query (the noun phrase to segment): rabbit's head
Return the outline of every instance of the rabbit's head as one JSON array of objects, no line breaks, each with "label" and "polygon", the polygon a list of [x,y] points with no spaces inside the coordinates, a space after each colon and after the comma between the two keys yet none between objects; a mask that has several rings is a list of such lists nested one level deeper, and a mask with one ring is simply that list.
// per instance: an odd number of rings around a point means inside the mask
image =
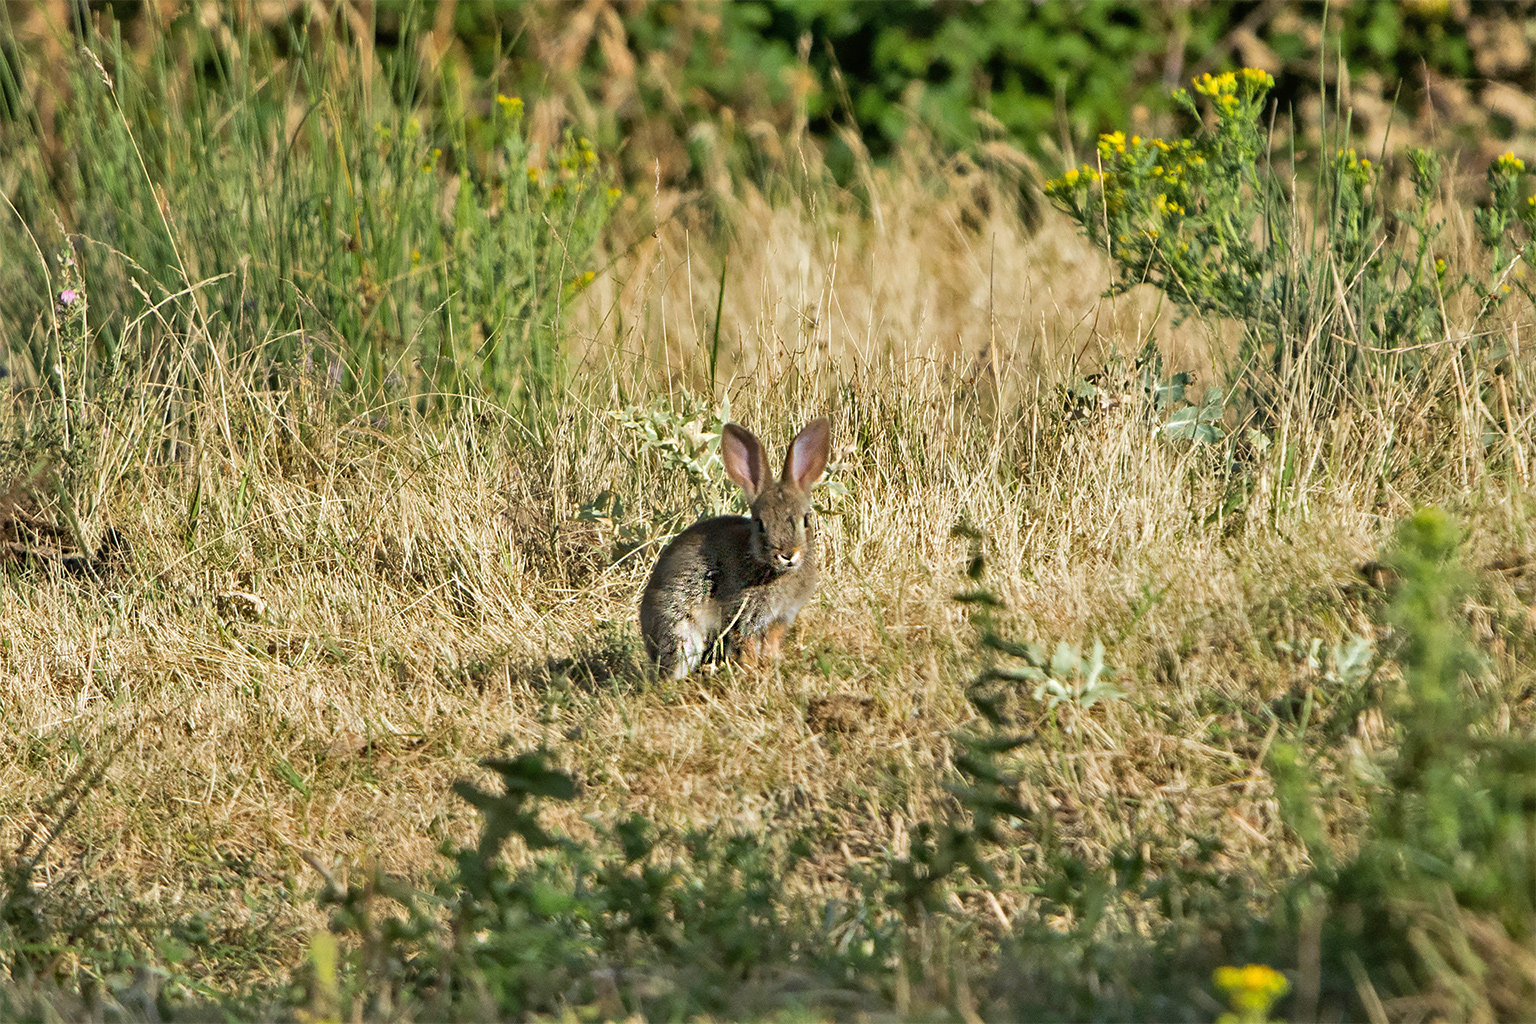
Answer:
[{"label": "rabbit's head", "polygon": [[814,549],[815,529],[810,497],[811,487],[819,480],[827,465],[830,441],[830,420],[821,417],[808,423],[791,442],[780,478],[775,480],[769,475],[767,457],[759,441],[746,429],[731,422],[724,426],[721,443],[722,460],[729,478],[744,490],[751,507],[751,553],[754,559],[778,573],[790,572],[809,559]]}]

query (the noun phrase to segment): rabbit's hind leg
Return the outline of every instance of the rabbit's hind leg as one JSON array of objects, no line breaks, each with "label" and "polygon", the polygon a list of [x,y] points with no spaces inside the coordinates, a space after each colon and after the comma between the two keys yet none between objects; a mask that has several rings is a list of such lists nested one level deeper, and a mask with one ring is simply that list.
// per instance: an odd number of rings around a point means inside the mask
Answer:
[{"label": "rabbit's hind leg", "polygon": [[737,636],[733,645],[734,652],[739,662],[745,667],[751,669],[756,669],[762,663],[762,637],[756,634]]}]

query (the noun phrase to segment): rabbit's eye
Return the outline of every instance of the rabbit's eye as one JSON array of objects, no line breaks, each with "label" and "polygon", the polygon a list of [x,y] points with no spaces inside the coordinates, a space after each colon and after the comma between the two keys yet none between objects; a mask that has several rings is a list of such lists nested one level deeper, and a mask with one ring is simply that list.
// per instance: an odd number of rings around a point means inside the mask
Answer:
[{"label": "rabbit's eye", "polygon": [[762,519],[754,516],[752,519],[752,525],[755,531],[762,533],[766,532],[766,527]]},{"label": "rabbit's eye", "polygon": [[811,515],[808,511],[804,516],[803,523],[805,528],[808,529],[811,527]]}]

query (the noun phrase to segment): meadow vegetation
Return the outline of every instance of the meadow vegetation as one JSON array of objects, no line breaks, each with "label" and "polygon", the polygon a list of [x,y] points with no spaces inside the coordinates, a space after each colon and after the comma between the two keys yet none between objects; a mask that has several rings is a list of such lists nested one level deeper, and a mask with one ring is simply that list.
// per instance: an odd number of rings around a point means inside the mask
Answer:
[{"label": "meadow vegetation", "polygon": [[[1536,1002],[1536,574],[1531,179],[1514,153],[1474,176],[1427,149],[1383,163],[1350,150],[1347,120],[1322,125],[1323,158],[1274,141],[1264,71],[1202,77],[1158,137],[1108,133],[1090,161],[1031,191],[1027,160],[953,158],[915,122],[887,161],[849,144],[846,174],[806,128],[762,129],[751,174],[701,131],[696,181],[635,183],[574,129],[540,145],[519,95],[449,83],[408,53],[381,57],[339,33],[287,48],[222,25],[239,42],[213,56],[195,31],[140,52],[98,35],[53,71],[69,88],[46,128],[21,106],[5,110],[0,245],[0,567],[0,1017],[39,1019],[941,1018],[978,1019],[1510,1019]],[[643,663],[634,611],[651,560],[674,530],[735,503],[716,455],[723,422],[747,423],[774,451],[817,414],[834,418],[834,460],[819,496],[824,582],[780,664],[662,681]],[[38,70],[15,57],[0,95],[18,104]]]}]

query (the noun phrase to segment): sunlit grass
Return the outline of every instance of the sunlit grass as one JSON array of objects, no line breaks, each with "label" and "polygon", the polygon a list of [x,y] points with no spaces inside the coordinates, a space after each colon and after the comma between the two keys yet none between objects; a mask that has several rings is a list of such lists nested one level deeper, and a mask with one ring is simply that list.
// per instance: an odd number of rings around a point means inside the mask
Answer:
[{"label": "sunlit grass", "polygon": [[[613,198],[578,140],[527,174],[512,102],[489,94],[460,119],[387,98],[411,69],[387,69],[369,85],[317,53],[312,61],[223,66],[213,80],[123,67],[107,90],[89,58],[71,66],[79,179],[48,179],[27,126],[11,124],[0,176],[30,234],[7,229],[0,296],[7,363],[0,541],[0,847],[61,810],[50,795],[79,768],[118,750],[36,867],[51,916],[73,906],[81,938],[50,962],[64,977],[99,976],[120,1000],[135,966],[164,972],[168,1007],[236,993],[251,1006],[288,1006],[325,917],[321,887],[381,869],[422,886],[448,870],[439,848],[473,841],[477,819],[450,788],[484,757],[546,746],[580,784],[574,801],[546,809],[544,822],[580,839],[633,813],[677,830],[727,823],[773,841],[807,837],[810,851],[785,888],[827,907],[831,942],[885,928],[899,951],[828,996],[806,997],[802,960],[758,971],[724,1012],[803,1006],[817,1013],[1165,1016],[1221,1012],[1210,970],[1243,960],[1210,937],[1235,934],[1318,860],[1308,841],[1348,857],[1368,812],[1356,778],[1391,755],[1396,737],[1346,653],[1383,642],[1380,551],[1400,519],[1428,503],[1459,516],[1478,583],[1464,613],[1487,658],[1488,734],[1519,737],[1532,729],[1531,369],[1518,310],[1496,325],[1512,341],[1493,389],[1471,387],[1452,345],[1429,349],[1423,378],[1373,381],[1334,409],[1292,404],[1252,435],[1234,400],[1217,444],[1171,438],[1136,356],[1161,348],[1160,382],[1179,369],[1240,392],[1230,324],[1172,320],[1148,289],[1105,300],[1109,263],[1054,213],[1032,231],[1010,181],[913,152],[840,190],[814,159],[760,183],[714,180],[706,197],[640,190]],[[725,409],[777,451],[811,414],[834,419],[834,459],[823,503],[825,579],[780,665],[658,682],[643,667],[634,615],[640,586],[666,533],[730,491],[698,482],[642,444],[621,410],[660,407],[678,432],[709,430]],[[975,552],[978,537],[999,635],[1076,655],[1014,692],[1006,720],[1030,736],[1013,793],[1035,815],[990,855],[997,883],[964,882],[901,933],[888,882],[926,823],[951,820],[957,736],[980,725],[967,692],[985,658],[972,606],[955,601]],[[1271,754],[1278,741],[1305,758],[1318,794],[1316,837],[1282,820]],[[1214,879],[1198,907],[1162,904],[1142,889],[1118,902],[1088,883],[1130,859],[1152,880]],[[614,222],[540,198],[538,177],[568,172]],[[1281,965],[1314,1000],[1343,998],[1291,944]],[[77,989],[51,994],[14,968],[3,999],[90,1000]],[[1089,677],[1112,681],[1116,696],[1082,700]],[[1522,964],[1492,933],[1478,950]],[[1096,371],[1093,400],[1065,389]],[[184,121],[157,136],[159,104]],[[619,1009],[651,1005],[638,982]],[[1470,959],[1440,979],[1474,978]]]}]

